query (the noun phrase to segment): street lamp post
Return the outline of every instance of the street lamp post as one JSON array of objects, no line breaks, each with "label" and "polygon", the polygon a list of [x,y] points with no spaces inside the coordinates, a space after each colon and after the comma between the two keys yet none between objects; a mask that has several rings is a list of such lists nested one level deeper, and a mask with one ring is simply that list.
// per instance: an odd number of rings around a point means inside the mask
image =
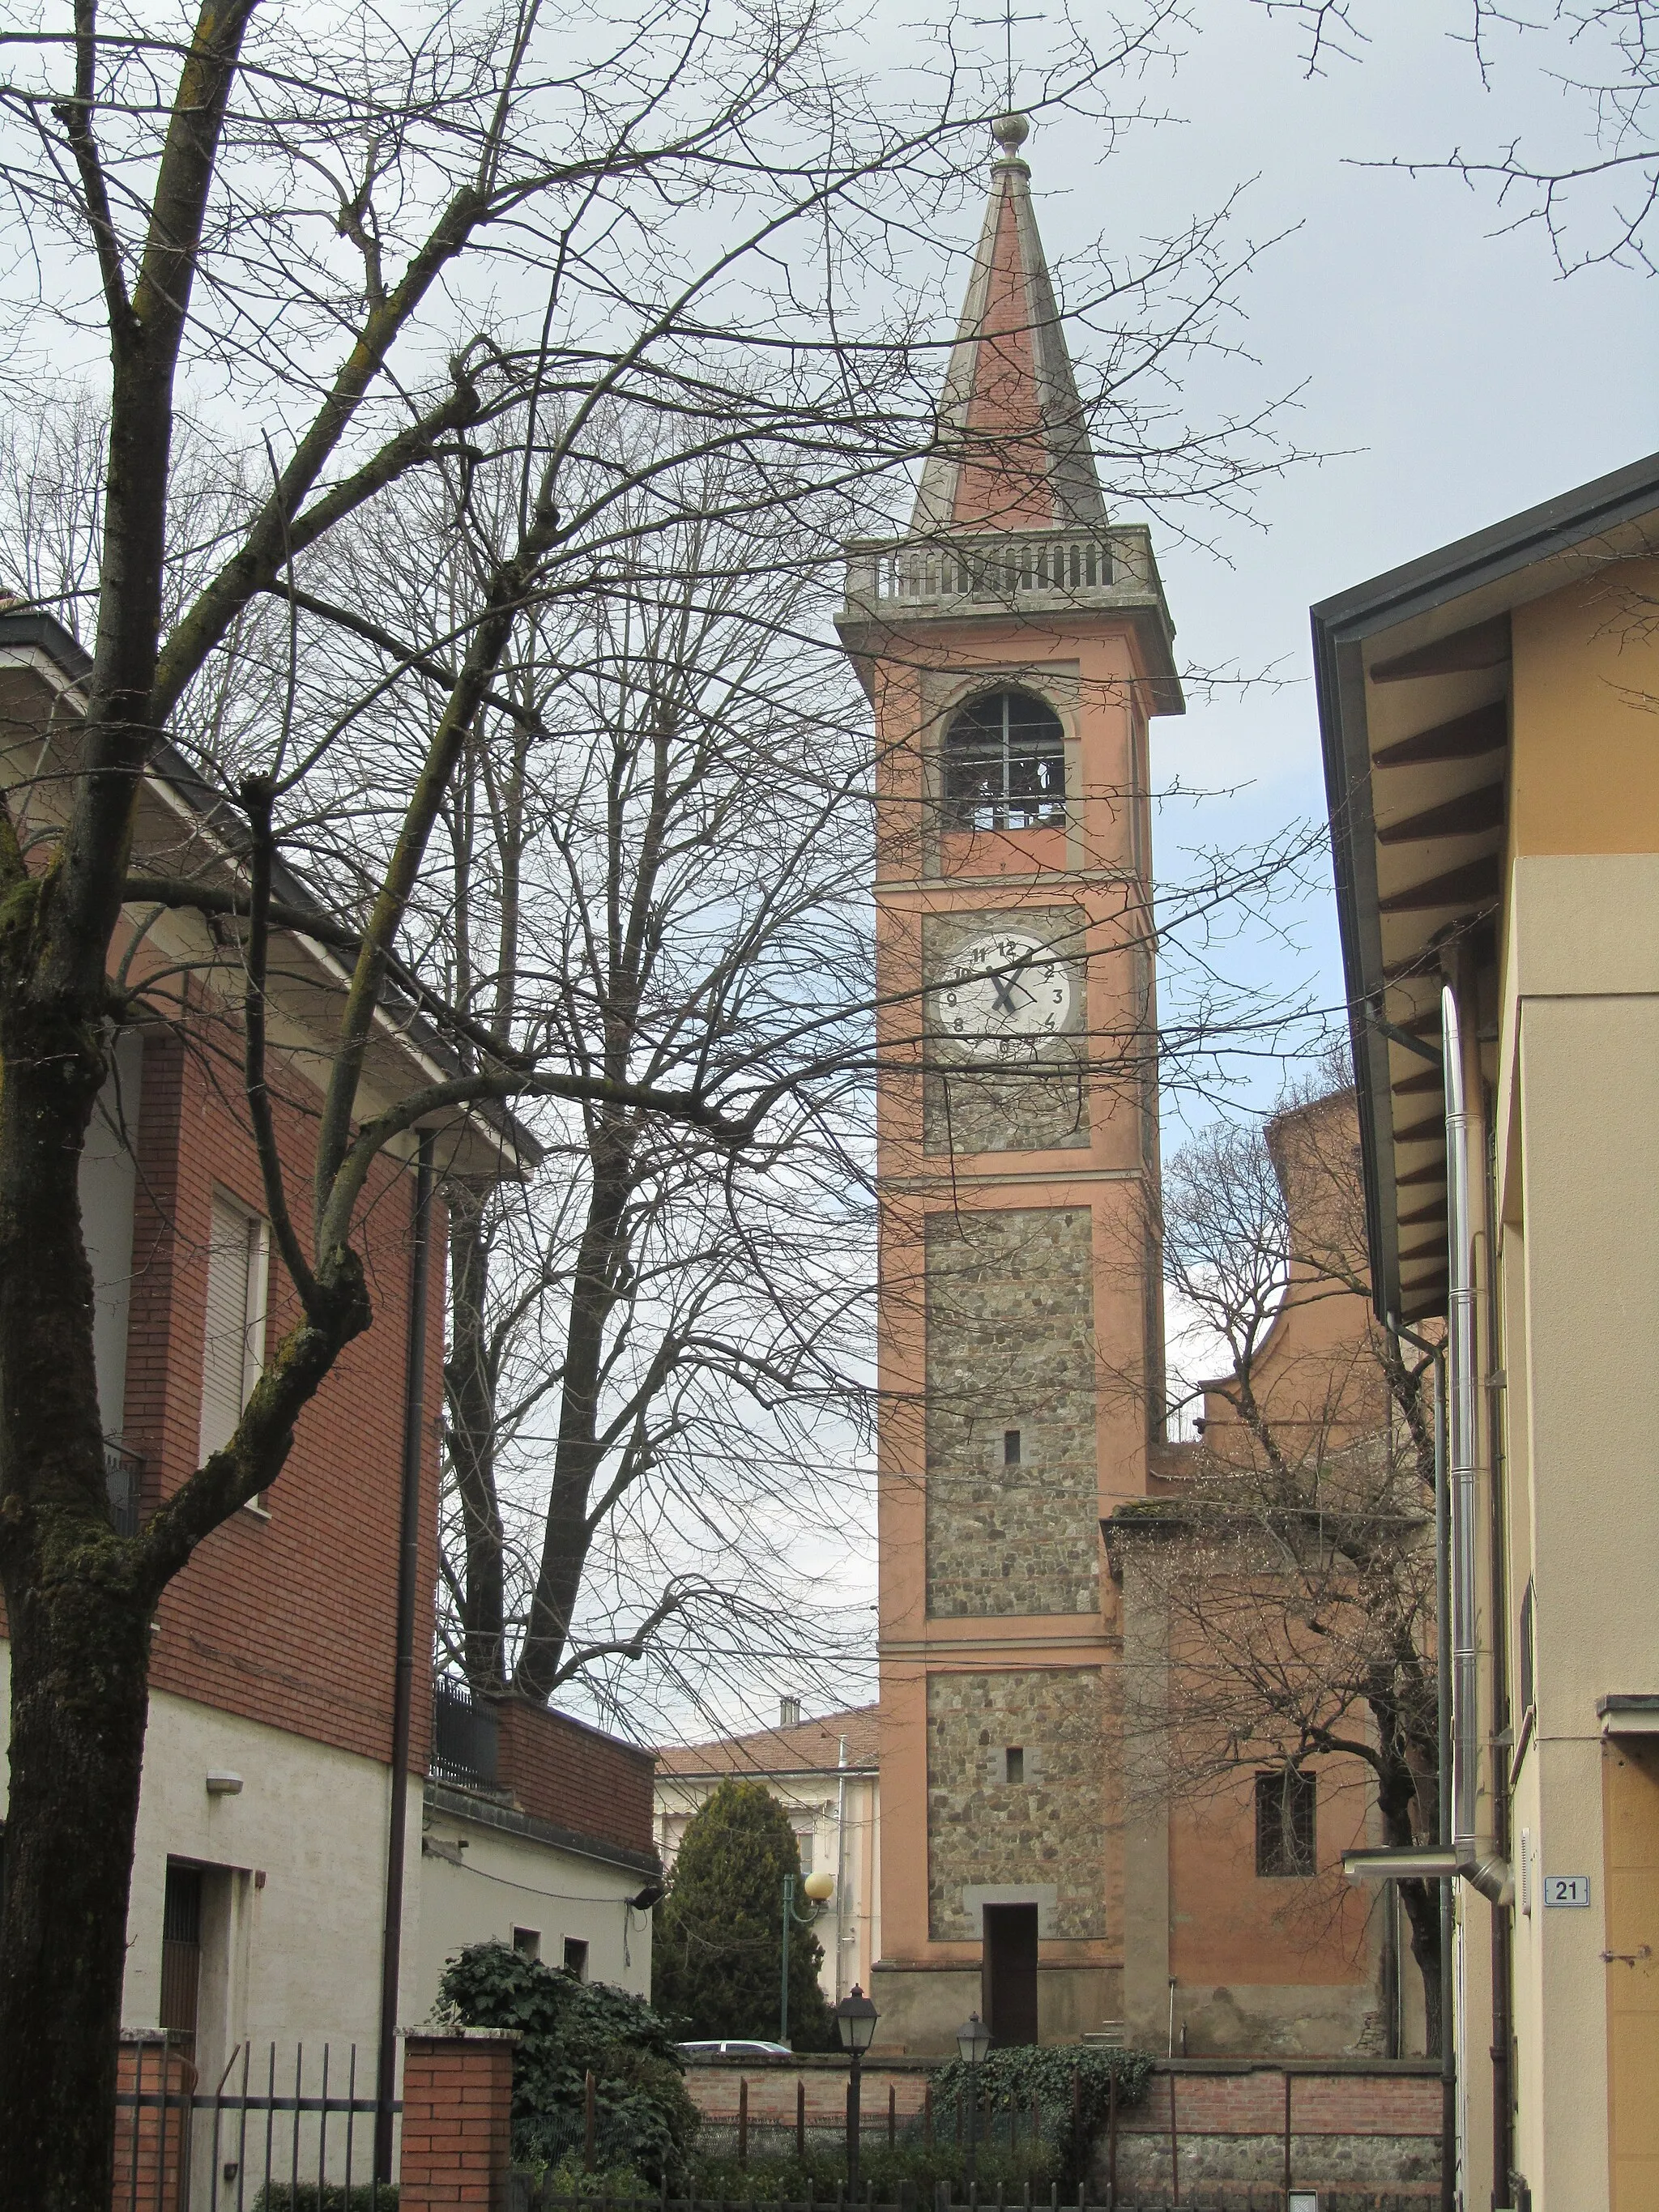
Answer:
[{"label": "street lamp post", "polygon": [[834,1893],[835,1879],[826,1871],[818,1871],[806,1876],[802,1885],[805,1894],[815,1909],[804,1915],[797,1915],[794,1904],[795,1876],[785,1875],[782,1883],[780,2027],[779,2041],[788,2044],[789,1967],[791,1930],[794,1925],[810,1929],[822,1915],[823,1907]]},{"label": "street lamp post", "polygon": [[847,2107],[847,2150],[848,2203],[857,2200],[861,2122],[860,2064],[862,2057],[871,2045],[878,2017],[876,2008],[856,1983],[848,1996],[836,2008],[836,2024],[842,2043],[851,2057]]},{"label": "street lamp post", "polygon": [[977,2076],[979,2066],[988,2051],[991,2041],[990,2032],[975,2012],[957,2030],[957,2037],[959,2056],[970,2069],[969,2114],[966,2150],[966,2176],[970,2196],[976,2179],[976,2136],[978,2096]]}]

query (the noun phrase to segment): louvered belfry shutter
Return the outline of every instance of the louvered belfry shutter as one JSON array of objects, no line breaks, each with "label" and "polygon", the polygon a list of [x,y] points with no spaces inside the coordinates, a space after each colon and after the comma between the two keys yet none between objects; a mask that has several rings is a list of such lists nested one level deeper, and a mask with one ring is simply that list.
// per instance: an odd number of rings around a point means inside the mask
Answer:
[{"label": "louvered belfry shutter", "polygon": [[262,1224],[239,1207],[216,1196],[212,1203],[204,1357],[200,1452],[203,1459],[226,1445],[234,1431],[261,1360],[262,1346],[250,1341],[254,1327],[263,1323],[263,1300],[255,1277],[263,1258]]}]

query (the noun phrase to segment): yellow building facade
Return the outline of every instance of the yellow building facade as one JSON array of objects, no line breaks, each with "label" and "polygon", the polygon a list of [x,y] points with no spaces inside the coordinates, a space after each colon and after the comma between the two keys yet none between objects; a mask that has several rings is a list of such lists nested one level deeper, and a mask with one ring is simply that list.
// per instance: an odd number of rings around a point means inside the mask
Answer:
[{"label": "yellow building facade", "polygon": [[1654,2212],[1659,2206],[1659,1641],[1653,1590],[1659,1552],[1659,1439],[1642,1403],[1659,1323],[1659,458],[1650,459],[1324,603],[1313,611],[1322,730],[1367,1179],[1368,1227],[1378,1315],[1445,1339],[1444,1503],[1450,1789],[1438,1859],[1452,1919],[1455,2161],[1446,2202],[1529,2212]]}]

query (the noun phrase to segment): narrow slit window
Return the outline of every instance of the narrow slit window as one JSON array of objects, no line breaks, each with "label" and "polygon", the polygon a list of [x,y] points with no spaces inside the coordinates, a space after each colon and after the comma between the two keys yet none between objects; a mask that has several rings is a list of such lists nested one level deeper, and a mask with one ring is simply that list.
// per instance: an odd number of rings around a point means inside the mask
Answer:
[{"label": "narrow slit window", "polygon": [[563,1939],[562,1957],[564,1971],[581,1983],[587,1980],[589,1944],[585,1939],[567,1938]]},{"label": "narrow slit window", "polygon": [[1023,1785],[1025,1779],[1025,1753],[1023,1747],[1012,1746],[1005,1749],[1005,1778],[1010,1785]]},{"label": "narrow slit window", "polygon": [[1005,1430],[1003,1443],[1003,1462],[1006,1466],[1014,1467],[1021,1464],[1023,1458],[1023,1431],[1017,1428]]}]

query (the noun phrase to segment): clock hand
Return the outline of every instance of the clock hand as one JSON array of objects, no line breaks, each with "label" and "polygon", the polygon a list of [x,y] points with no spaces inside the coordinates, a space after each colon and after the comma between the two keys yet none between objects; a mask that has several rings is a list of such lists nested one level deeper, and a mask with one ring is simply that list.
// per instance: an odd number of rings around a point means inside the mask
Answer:
[{"label": "clock hand", "polygon": [[[1014,980],[994,976],[991,979],[995,997],[997,1011],[1011,1014],[1016,1013],[1018,1010],[1012,994],[1014,988],[1024,988],[1017,985]],[[1024,995],[1029,999],[1031,994],[1027,991]]]}]

